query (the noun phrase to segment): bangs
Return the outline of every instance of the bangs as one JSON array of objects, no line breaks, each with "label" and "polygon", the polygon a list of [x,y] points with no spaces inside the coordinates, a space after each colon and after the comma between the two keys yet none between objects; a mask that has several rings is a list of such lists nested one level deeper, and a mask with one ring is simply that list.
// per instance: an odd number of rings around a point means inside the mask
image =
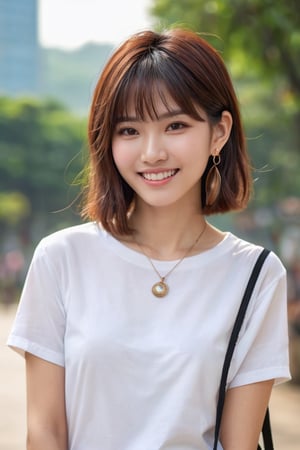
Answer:
[{"label": "bangs", "polygon": [[[202,121],[203,119],[200,114],[197,107],[201,106],[196,104],[196,96],[191,89],[184,81],[188,77],[181,75],[176,63],[170,60],[167,55],[158,50],[148,50],[146,54],[134,64],[129,69],[120,83],[116,97],[115,106],[112,112],[112,121],[114,125],[120,118],[125,119],[129,116],[129,107],[134,109],[135,114],[138,120],[144,121],[147,117],[153,120],[157,120],[159,116],[157,108],[158,104],[157,99],[159,99],[170,113],[174,106],[170,104],[170,97],[184,114],[189,115],[195,119]],[[195,102],[191,101],[195,97]]]}]

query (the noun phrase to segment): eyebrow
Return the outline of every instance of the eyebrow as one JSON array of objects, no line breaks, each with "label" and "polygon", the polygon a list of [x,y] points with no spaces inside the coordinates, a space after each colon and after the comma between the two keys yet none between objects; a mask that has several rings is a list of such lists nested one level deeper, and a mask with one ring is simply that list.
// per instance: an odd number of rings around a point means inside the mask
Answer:
[{"label": "eyebrow", "polygon": [[[168,111],[164,113],[157,116],[157,120],[161,120],[171,118],[178,115],[185,114],[187,113],[182,110],[183,109],[175,109],[177,110]],[[141,119],[136,116],[125,116],[117,118],[117,123],[126,122],[138,122],[142,121]]]}]

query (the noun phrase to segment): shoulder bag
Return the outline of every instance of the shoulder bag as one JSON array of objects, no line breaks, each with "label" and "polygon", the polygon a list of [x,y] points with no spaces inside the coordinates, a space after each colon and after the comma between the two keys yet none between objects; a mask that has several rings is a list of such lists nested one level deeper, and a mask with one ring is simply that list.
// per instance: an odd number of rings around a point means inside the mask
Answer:
[{"label": "shoulder bag", "polygon": [[[246,312],[255,284],[263,264],[270,251],[266,249],[263,249],[256,262],[247,285],[232,331],[225,357],[222,372],[219,390],[219,394],[217,406],[216,421],[213,450],[217,450],[222,414],[225,398],[227,377],[233,353],[238,337]],[[264,450],[274,450],[271,428],[270,421],[269,409],[267,409],[263,424],[262,431]],[[262,446],[258,445],[257,450],[262,450]]]}]

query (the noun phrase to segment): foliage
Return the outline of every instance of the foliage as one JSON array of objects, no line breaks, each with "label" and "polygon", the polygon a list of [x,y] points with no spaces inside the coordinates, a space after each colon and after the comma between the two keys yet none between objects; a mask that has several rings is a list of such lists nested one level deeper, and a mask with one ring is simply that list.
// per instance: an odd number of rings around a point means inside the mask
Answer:
[{"label": "foliage", "polygon": [[[72,211],[66,207],[78,196],[78,187],[71,188],[74,179],[82,168],[84,163],[83,159],[85,144],[85,121],[77,118],[72,115],[59,104],[53,101],[42,102],[30,99],[25,99],[14,100],[0,97],[0,225],[4,223],[16,224],[23,223],[25,218],[28,226],[42,217],[47,217],[45,226],[48,230],[58,220],[74,220]],[[64,216],[57,214],[50,214],[62,209],[66,209]],[[4,218],[4,210],[8,211]],[[31,215],[27,216],[31,210]]]},{"label": "foliage", "polygon": [[283,2],[279,0],[231,0],[225,2],[221,0],[178,0],[174,2],[170,0],[157,0],[153,2],[152,14],[162,20],[161,24],[166,25],[182,24],[197,31],[205,32],[220,37],[219,41],[214,37],[214,45],[224,52],[224,58],[229,59],[238,53],[244,65],[243,70],[252,70],[253,66],[261,71],[262,75],[275,76],[279,73],[288,79],[292,90],[300,95],[300,74],[298,68],[298,64],[300,57],[300,22],[299,5],[297,0],[287,0]]},{"label": "foliage", "polygon": [[26,196],[19,192],[10,192],[6,193],[0,192],[0,221],[4,222],[10,225],[15,225],[19,223],[23,219],[29,216],[30,212],[30,206],[29,201]]},{"label": "foliage", "polygon": [[255,206],[264,205],[277,202],[280,197],[300,194],[300,182],[298,171],[300,160],[299,150],[300,146],[300,130],[299,126],[300,112],[300,72],[298,67],[300,59],[300,21],[299,6],[297,0],[233,0],[227,1],[217,0],[154,0],[151,10],[152,14],[156,18],[157,28],[180,26],[199,32],[220,51],[232,74],[239,97],[247,133],[249,149],[254,167],[258,169],[255,173]]}]

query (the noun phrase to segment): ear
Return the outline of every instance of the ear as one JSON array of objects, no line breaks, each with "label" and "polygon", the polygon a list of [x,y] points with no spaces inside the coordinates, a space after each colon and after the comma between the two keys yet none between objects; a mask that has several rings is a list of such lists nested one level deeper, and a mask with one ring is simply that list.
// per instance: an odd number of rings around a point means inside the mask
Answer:
[{"label": "ear", "polygon": [[228,141],[230,134],[232,126],[232,117],[229,111],[223,111],[222,114],[220,121],[215,125],[213,126],[212,141],[211,140],[212,146],[212,154],[219,153],[226,143]]}]

